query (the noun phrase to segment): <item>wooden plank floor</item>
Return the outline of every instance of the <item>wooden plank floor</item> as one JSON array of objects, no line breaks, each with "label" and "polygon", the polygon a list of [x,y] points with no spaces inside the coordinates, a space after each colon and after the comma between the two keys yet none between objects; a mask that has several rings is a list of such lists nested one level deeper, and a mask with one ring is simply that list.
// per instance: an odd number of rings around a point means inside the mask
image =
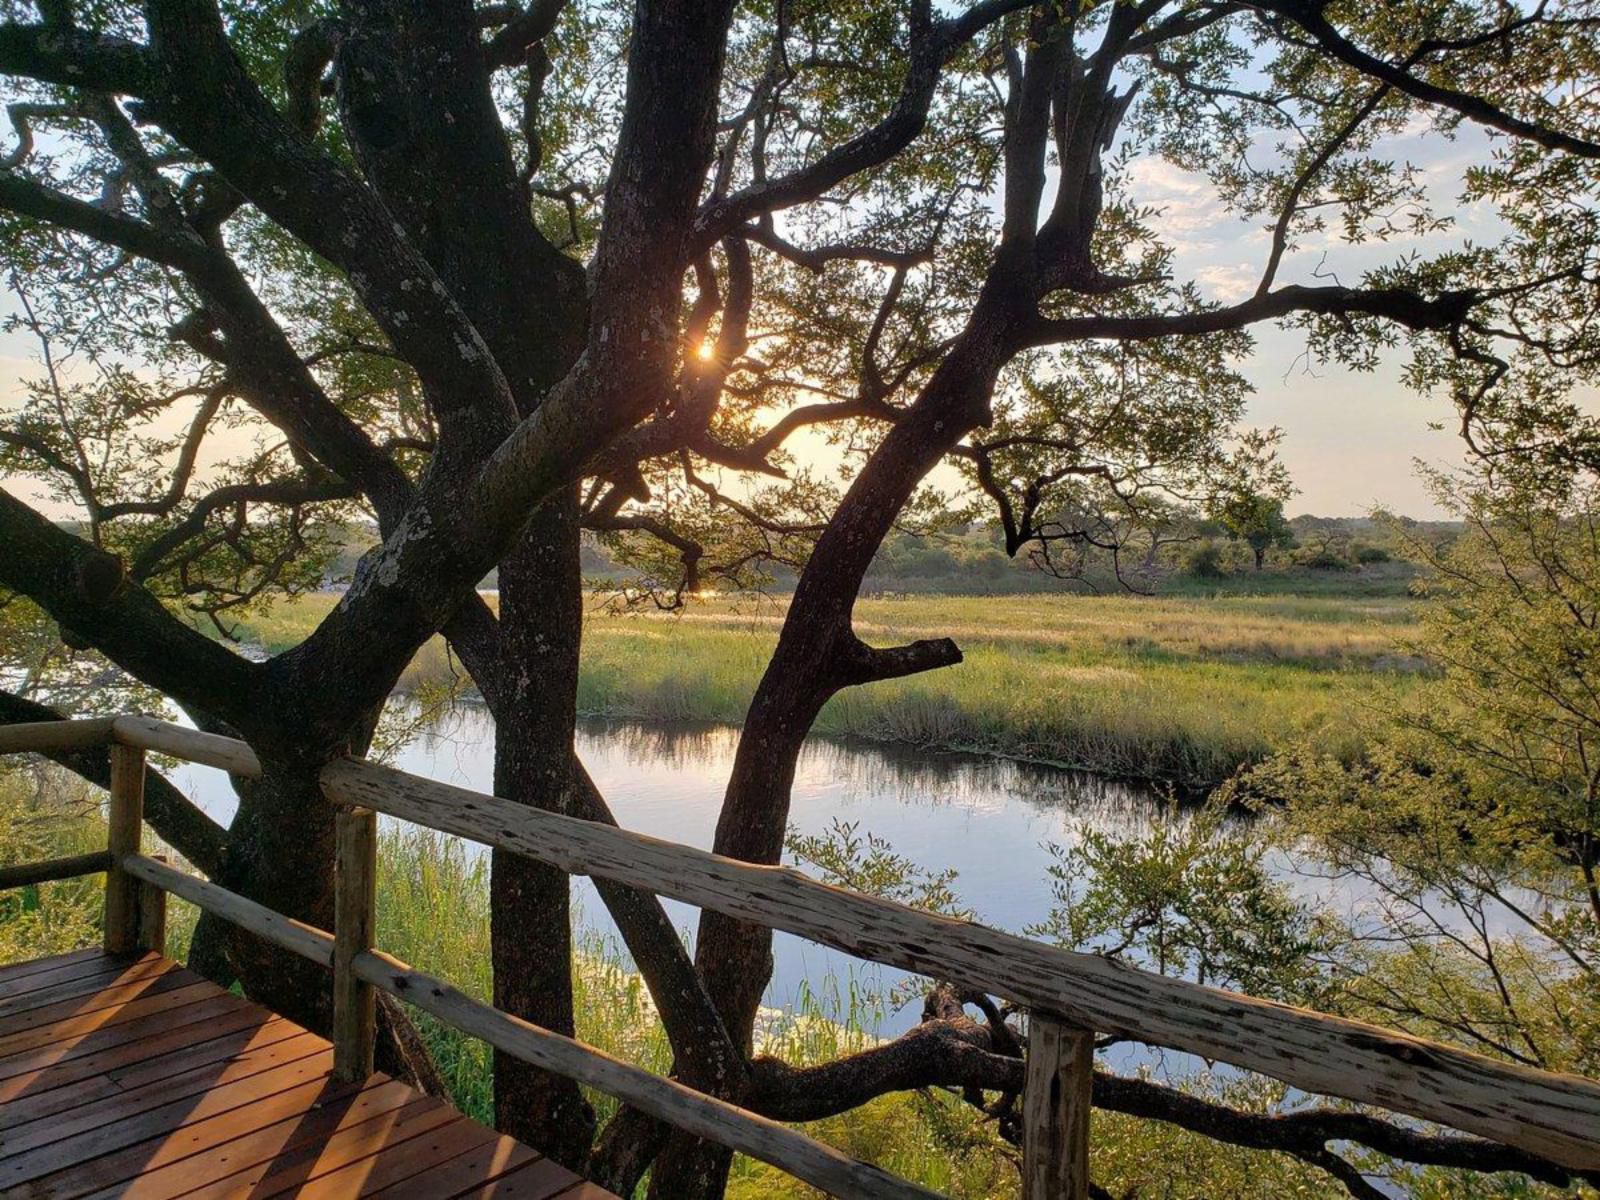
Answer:
[{"label": "wooden plank floor", "polygon": [[329,1042],[154,955],[113,959],[96,950],[0,967],[0,1197],[18,1200],[229,1198],[307,1197],[334,1200],[371,1196],[392,1200],[557,1200],[616,1200],[530,1149],[459,1115],[451,1107],[379,1073],[357,1087],[332,1080]]}]

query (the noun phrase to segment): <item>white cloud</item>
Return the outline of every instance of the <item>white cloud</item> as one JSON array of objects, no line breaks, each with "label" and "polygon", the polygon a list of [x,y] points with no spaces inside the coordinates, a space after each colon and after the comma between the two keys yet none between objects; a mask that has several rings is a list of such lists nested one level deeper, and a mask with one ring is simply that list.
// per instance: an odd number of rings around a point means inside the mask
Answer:
[{"label": "white cloud", "polygon": [[1246,262],[1238,262],[1229,264],[1208,264],[1195,269],[1192,276],[1208,297],[1227,303],[1235,303],[1252,295],[1258,286],[1261,275],[1261,266]]}]

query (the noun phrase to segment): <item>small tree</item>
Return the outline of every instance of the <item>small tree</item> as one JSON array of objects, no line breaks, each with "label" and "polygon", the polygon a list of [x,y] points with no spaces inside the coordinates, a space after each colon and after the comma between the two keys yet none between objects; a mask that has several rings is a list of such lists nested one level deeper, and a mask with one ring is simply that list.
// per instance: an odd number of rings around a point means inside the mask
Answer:
[{"label": "small tree", "polygon": [[1380,717],[1362,761],[1344,766],[1306,747],[1254,771],[1249,786],[1285,803],[1291,844],[1310,845],[1344,877],[1361,881],[1375,898],[1376,926],[1360,930],[1345,957],[1346,1009],[1546,1069],[1600,1070],[1600,824],[1600,697],[1594,665],[1600,656],[1600,536],[1594,477],[1582,472],[1555,487],[1486,474],[1465,482],[1434,478],[1440,498],[1466,525],[1461,537],[1432,541],[1416,530],[1396,530],[1412,557],[1432,572],[1429,597],[1413,647],[1439,674]]},{"label": "small tree", "polygon": [[1225,573],[1220,552],[1215,541],[1208,538],[1198,542],[1189,549],[1184,558],[1184,569],[1195,578],[1212,580],[1222,578]]},{"label": "small tree", "polygon": [[1230,496],[1217,513],[1217,518],[1232,539],[1245,542],[1253,552],[1255,570],[1261,571],[1266,553],[1272,547],[1287,548],[1294,544],[1293,532],[1284,515],[1282,501],[1265,495],[1241,492]]},{"label": "small tree", "polygon": [[1273,428],[1266,430],[1250,430],[1243,435],[1221,474],[1220,486],[1212,506],[1212,515],[1231,539],[1246,542],[1253,552],[1255,570],[1261,571],[1267,550],[1274,547],[1287,548],[1294,543],[1294,534],[1283,512],[1284,501],[1294,492],[1286,467],[1277,456],[1277,444],[1282,440],[1282,430]]},{"label": "small tree", "polygon": [[1295,542],[1301,548],[1296,560],[1302,565],[1320,569],[1341,570],[1347,567],[1352,554],[1352,538],[1345,522],[1337,518],[1304,514],[1293,519],[1290,523]]}]

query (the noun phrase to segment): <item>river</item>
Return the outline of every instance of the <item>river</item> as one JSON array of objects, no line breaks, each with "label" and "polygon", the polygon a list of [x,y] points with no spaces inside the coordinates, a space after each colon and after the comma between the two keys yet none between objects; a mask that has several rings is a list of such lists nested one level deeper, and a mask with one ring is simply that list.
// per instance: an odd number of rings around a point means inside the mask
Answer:
[{"label": "river", "polygon": [[[870,743],[812,739],[801,754],[789,823],[802,834],[824,833],[836,817],[886,840],[896,852],[928,868],[955,869],[954,889],[978,921],[1017,933],[1043,918],[1052,904],[1049,843],[1071,844],[1086,826],[1127,838],[1141,834],[1167,803],[1150,789],[1054,768],[992,758]],[[739,734],[733,729],[668,727],[604,721],[583,721],[578,732],[577,751],[622,825],[641,832],[708,849]],[[399,749],[393,765],[420,775],[480,791],[492,790],[494,727],[486,708],[467,703]],[[855,982],[882,992],[903,976],[782,933],[775,940],[775,969],[766,1002],[777,1009],[793,1004],[803,988]],[[230,821],[236,800],[224,774],[212,769],[184,763],[173,781],[218,820]],[[1329,900],[1330,881],[1287,859],[1277,859],[1273,870],[1296,891]],[[584,923],[602,932],[615,933],[588,879],[574,882]],[[920,1014],[914,1005],[886,1015],[878,1031],[890,1035],[914,1024]],[[674,922],[692,931],[696,910],[668,901]]]}]

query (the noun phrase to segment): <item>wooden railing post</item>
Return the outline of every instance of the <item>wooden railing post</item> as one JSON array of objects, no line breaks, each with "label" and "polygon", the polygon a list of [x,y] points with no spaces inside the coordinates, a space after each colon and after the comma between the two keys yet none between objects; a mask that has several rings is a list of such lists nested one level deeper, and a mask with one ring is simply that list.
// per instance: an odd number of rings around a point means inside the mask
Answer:
[{"label": "wooden railing post", "polygon": [[358,977],[352,965],[356,956],[372,949],[375,926],[376,888],[376,815],[371,809],[341,806],[336,816],[334,987],[334,1070],[337,1077],[348,1082],[364,1082],[373,1070],[375,1031],[375,992],[371,985]]},{"label": "wooden railing post", "polygon": [[[165,955],[167,918],[167,893],[162,887],[144,880],[138,880],[138,943],[144,949],[161,955]],[[168,857],[163,854],[151,855],[153,860],[164,864],[168,864]]]},{"label": "wooden railing post", "polygon": [[127,954],[139,949],[140,883],[122,868],[121,859],[140,852],[144,796],[145,754],[143,750],[114,743],[110,747],[110,796],[108,810],[108,851],[112,859],[107,871],[104,913],[104,948],[108,954]]},{"label": "wooden railing post", "polygon": [[1040,1011],[1029,1014],[1029,1031],[1023,1100],[1024,1158],[1022,1200],[1086,1200],[1089,1188],[1089,1134],[1093,1079],[1094,1035]]}]

